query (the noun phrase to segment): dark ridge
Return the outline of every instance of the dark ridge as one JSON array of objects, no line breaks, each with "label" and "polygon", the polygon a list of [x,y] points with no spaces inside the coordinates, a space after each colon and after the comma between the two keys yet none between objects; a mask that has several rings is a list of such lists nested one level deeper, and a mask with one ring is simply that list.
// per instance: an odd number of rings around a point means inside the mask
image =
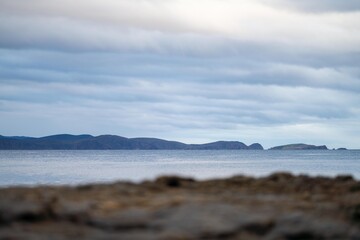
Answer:
[{"label": "dark ridge", "polygon": [[101,135],[95,137],[91,135],[80,135],[60,134],[58,135],[54,135],[37,138],[25,137],[10,137],[0,136],[0,150],[62,150],[104,150],[108,149],[117,150],[137,150],[135,149],[144,150],[263,150],[263,147],[259,143],[255,143],[248,146],[241,142],[237,141],[220,141],[203,144],[187,144],[175,141],[170,141],[154,138],[129,138],[113,135]]}]

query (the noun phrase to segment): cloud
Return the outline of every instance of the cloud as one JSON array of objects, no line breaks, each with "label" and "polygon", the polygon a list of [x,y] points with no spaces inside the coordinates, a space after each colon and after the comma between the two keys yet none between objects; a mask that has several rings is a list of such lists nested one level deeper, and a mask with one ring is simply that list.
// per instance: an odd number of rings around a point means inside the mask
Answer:
[{"label": "cloud", "polygon": [[356,0],[341,1],[333,0],[320,0],[316,1],[308,0],[297,1],[285,0],[271,0],[269,1],[267,0],[262,2],[266,3],[270,3],[278,5],[276,6],[289,7],[306,11],[319,12],[330,11],[334,12],[351,11],[360,11],[360,2]]},{"label": "cloud", "polygon": [[82,54],[35,51],[9,51],[3,50],[0,59],[0,77],[5,81],[19,80],[41,82],[53,82],[107,84],[115,84],[119,82],[123,84],[133,81],[145,80],[161,84],[166,83],[174,84],[178,81],[184,83],[191,82],[208,85],[221,83],[234,84],[263,85],[270,85],[332,89],[356,92],[360,90],[359,72],[358,68],[340,63],[334,66],[327,66],[324,59],[321,67],[314,66],[303,60],[299,63],[283,62],[270,54],[260,59],[250,53],[235,57],[228,58],[224,57],[200,58],[189,56],[163,56],[156,54],[128,54],[98,53]]},{"label": "cloud", "polygon": [[360,110],[360,72],[357,64],[360,60],[360,12],[356,1],[300,1],[278,0],[266,1],[204,0],[200,1],[180,0],[107,0],[103,1],[93,0],[65,1],[40,0],[16,1],[0,0],[0,127],[1,134],[16,135],[44,135],[62,132],[99,134],[108,133],[130,136],[151,136],[190,142],[202,142],[222,139],[264,143],[266,147],[278,144],[301,141],[317,144],[342,144],[355,147],[360,138],[352,132],[359,132]]},{"label": "cloud", "polygon": [[78,50],[88,51],[95,50],[123,51],[128,50],[167,52],[179,54],[198,51],[202,54],[225,51],[232,45],[234,49],[245,42],[296,51],[299,46],[302,51],[321,51],[339,53],[345,53],[359,50],[360,33],[358,20],[360,12],[315,14],[289,11],[256,1],[241,1],[229,0],[225,1],[211,0],[195,2],[187,0],[118,1],[110,0],[104,1],[79,1],[75,4],[69,1],[59,2],[55,1],[33,0],[20,3],[4,0],[0,2],[1,10],[0,32],[4,36],[0,42],[0,46],[17,48],[21,47]]},{"label": "cloud", "polygon": [[[156,115],[169,115],[166,121],[171,122],[171,117],[185,116],[189,118],[196,116],[201,118],[202,125],[206,126],[207,122],[224,122],[233,124],[234,126],[238,123],[252,123],[269,125],[290,122],[308,121],[313,119],[346,118],[356,115],[351,109],[344,107],[360,100],[356,92],[310,87],[281,86],[273,83],[265,85],[251,84],[221,81],[216,82],[196,81],[169,81],[165,79],[156,80],[150,79],[119,79],[115,81],[105,82],[99,77],[97,82],[70,82],[58,81],[52,82],[19,80],[3,81],[0,92],[3,100],[13,100],[25,102],[45,102],[49,104],[64,103],[89,104],[95,101],[107,103],[111,106],[117,104],[122,106],[123,112],[127,113],[136,109]],[[101,109],[107,109],[103,105]]]}]

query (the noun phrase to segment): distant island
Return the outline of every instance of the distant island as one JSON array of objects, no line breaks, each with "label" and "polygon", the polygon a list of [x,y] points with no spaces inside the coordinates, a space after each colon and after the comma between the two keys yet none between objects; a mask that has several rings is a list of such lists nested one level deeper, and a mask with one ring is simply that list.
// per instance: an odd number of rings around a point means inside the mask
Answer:
[{"label": "distant island", "polygon": [[311,145],[300,143],[296,144],[291,144],[279,146],[273,147],[268,150],[328,150],[327,146],[323,145],[319,146]]},{"label": "distant island", "polygon": [[187,144],[175,141],[170,141],[154,138],[129,138],[113,135],[102,135],[98,136],[86,135],[80,135],[61,134],[37,138],[31,137],[12,137],[0,136],[0,150],[108,150],[186,150],[263,150],[262,144],[255,143],[248,146],[242,142],[236,141],[220,141],[203,144]]},{"label": "distant island", "polygon": [[[188,144],[176,141],[171,141],[155,138],[130,138],[114,135],[106,135],[94,136],[86,134],[81,135],[61,134],[42,137],[12,136],[4,136],[0,135],[0,150],[264,150],[263,146],[259,143],[254,143],[250,145],[247,145],[239,141],[219,141],[202,144]],[[278,146],[270,148],[269,150],[328,150],[327,146],[324,145],[318,146],[301,143],[291,144]],[[346,150],[346,148],[338,148],[338,150]]]}]

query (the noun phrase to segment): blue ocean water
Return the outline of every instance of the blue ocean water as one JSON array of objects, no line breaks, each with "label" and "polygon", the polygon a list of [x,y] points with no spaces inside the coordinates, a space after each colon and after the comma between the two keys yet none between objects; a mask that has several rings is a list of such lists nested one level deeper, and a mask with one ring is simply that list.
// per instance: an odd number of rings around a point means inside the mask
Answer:
[{"label": "blue ocean water", "polygon": [[198,179],[219,178],[242,174],[252,176],[263,176],[278,171],[287,171],[296,174],[301,174],[329,176],[334,176],[342,174],[350,174],[360,180],[360,150],[334,151],[263,151],[215,150],[133,150],[80,150],[76,151],[66,150],[57,150],[21,151],[0,151],[0,186],[46,184],[80,184],[92,182],[108,182],[121,180],[140,181],[147,179],[153,179],[160,175],[177,175],[191,177]]}]

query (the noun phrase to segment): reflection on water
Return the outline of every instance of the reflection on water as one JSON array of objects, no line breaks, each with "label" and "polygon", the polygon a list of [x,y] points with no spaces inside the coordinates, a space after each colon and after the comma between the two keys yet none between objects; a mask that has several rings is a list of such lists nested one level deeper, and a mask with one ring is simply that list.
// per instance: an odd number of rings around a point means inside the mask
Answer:
[{"label": "reflection on water", "polygon": [[256,176],[262,176],[277,171],[289,171],[296,174],[304,173],[311,175],[317,175],[334,176],[340,174],[351,174],[360,180],[360,150],[338,151],[258,151],[220,150],[202,150],[198,151],[174,150],[169,151],[165,150],[122,150],[58,151],[54,150],[50,151],[40,151],[0,151],[0,185],[47,184],[74,184],[92,182],[124,180],[139,181],[146,179],[152,179],[159,175],[169,175],[173,174],[193,177],[200,179],[219,177],[227,177],[240,174]]}]

